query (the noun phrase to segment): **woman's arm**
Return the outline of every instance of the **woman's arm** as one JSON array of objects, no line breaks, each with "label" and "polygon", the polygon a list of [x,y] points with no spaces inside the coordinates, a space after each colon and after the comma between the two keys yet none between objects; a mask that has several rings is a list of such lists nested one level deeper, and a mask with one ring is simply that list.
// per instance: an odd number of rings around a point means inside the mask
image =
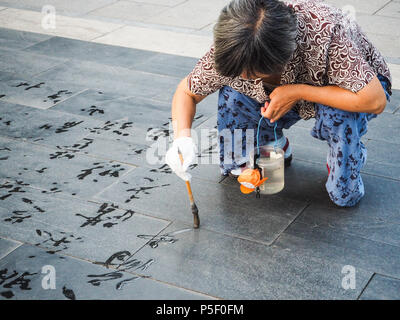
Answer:
[{"label": "woman's arm", "polygon": [[351,91],[335,86],[316,87],[307,85],[300,85],[299,91],[301,99],[333,107],[339,109],[352,112],[361,112],[378,114],[382,113],[386,105],[386,96],[383,88],[378,78],[374,77],[363,89],[355,93]]},{"label": "woman's arm", "polygon": [[271,93],[270,98],[271,100],[267,107],[262,108],[262,115],[273,122],[279,119],[285,114],[300,100],[304,100],[321,104],[347,111],[379,114],[382,113],[386,105],[386,96],[383,88],[378,78],[374,77],[364,88],[355,93],[349,90],[341,88],[337,86],[326,86],[320,87],[303,84],[285,85],[277,88]]},{"label": "woman's arm", "polygon": [[174,132],[174,139],[181,137],[187,136],[191,136],[190,130],[192,125],[193,119],[195,115],[196,109],[196,104],[206,97],[193,94],[188,88],[187,83],[187,76],[179,84],[173,97],[172,104],[172,120]]}]

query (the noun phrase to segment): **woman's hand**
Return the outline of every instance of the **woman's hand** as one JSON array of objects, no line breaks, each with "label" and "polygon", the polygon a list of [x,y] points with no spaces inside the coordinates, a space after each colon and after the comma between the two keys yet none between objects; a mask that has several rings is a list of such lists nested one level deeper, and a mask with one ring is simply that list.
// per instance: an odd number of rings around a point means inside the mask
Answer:
[{"label": "woman's hand", "polygon": [[263,117],[269,118],[271,123],[272,123],[278,120],[291,110],[291,109],[297,102],[300,98],[299,89],[300,89],[299,85],[293,84],[289,85],[285,85],[275,88],[269,96],[270,98],[270,102],[266,102],[264,107],[261,108],[261,113]]}]

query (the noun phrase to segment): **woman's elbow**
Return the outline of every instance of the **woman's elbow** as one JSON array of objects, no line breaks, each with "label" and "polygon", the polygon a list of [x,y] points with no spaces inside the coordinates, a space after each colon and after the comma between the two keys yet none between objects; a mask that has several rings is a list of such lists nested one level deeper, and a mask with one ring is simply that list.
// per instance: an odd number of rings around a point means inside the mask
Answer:
[{"label": "woman's elbow", "polygon": [[375,77],[367,86],[362,89],[357,93],[358,97],[358,103],[357,103],[359,107],[362,112],[377,114],[381,114],[385,108],[387,103],[386,94],[379,80]]},{"label": "woman's elbow", "polygon": [[379,93],[369,97],[368,98],[364,97],[360,99],[359,100],[357,104],[357,108],[361,111],[358,112],[363,112],[375,114],[380,114],[384,111],[387,102],[385,93],[381,94],[379,91]]},{"label": "woman's elbow", "polygon": [[386,96],[384,92],[383,95],[378,95],[380,96],[376,98],[373,104],[372,108],[374,111],[370,113],[378,114],[381,114],[385,109],[387,102]]}]

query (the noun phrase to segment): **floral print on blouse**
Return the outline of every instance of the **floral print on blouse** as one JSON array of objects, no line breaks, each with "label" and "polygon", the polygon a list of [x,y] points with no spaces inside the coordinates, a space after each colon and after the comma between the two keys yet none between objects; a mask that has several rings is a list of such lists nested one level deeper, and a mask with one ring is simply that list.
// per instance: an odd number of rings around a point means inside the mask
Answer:
[{"label": "floral print on blouse", "polygon": [[[368,39],[356,22],[340,10],[319,0],[288,0],[283,2],[294,9],[297,17],[298,30],[296,38],[297,46],[290,60],[284,67],[281,77],[281,85],[302,83],[317,86],[335,85],[356,92],[360,90],[372,80],[374,76],[381,74],[389,80],[388,91],[391,95],[391,76],[387,65],[382,55]],[[268,100],[268,95],[272,92],[265,87],[261,79],[250,80],[239,77],[229,78],[217,73],[214,62],[214,46],[198,61],[194,68],[188,76],[188,87],[192,93],[205,96],[215,92],[224,86],[230,86],[235,90],[263,103]],[[315,107],[313,102],[301,100],[293,107],[304,120],[315,117]]]}]

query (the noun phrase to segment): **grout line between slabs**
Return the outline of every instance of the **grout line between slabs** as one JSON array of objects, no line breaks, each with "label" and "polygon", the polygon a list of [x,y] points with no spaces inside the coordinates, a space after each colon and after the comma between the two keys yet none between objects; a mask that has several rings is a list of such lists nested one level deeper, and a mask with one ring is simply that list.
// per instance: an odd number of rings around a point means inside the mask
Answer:
[{"label": "grout line between slabs", "polygon": [[[342,234],[372,242],[396,248],[400,248],[400,244],[396,244],[390,243],[384,241],[368,238],[366,236],[342,229],[343,228],[332,226],[333,225],[328,225],[324,227],[328,229],[329,229],[333,231],[337,231]],[[298,223],[300,223],[308,226],[313,227],[321,228],[325,226],[321,226],[317,224],[313,224],[305,222],[306,221],[302,221]],[[383,221],[386,223],[390,223],[396,225],[400,225],[400,222],[387,221]],[[298,237],[296,236],[294,235],[294,237]]]},{"label": "grout line between slabs", "polygon": [[391,3],[392,3],[392,0],[388,0],[388,2],[386,3],[381,7],[379,9],[372,13],[372,16],[376,15],[376,13],[377,13],[383,9]]},{"label": "grout line between slabs", "polygon": [[[35,74],[30,75],[30,77],[35,78],[39,77],[40,75],[45,73],[62,65],[67,63],[68,62],[70,61],[68,60],[64,60],[66,61],[63,61],[49,68],[39,72]],[[43,58],[47,58],[49,56],[43,56]],[[40,78],[39,80],[41,80]]]},{"label": "grout line between slabs", "polygon": [[142,246],[137,249],[133,254],[132,252],[132,256],[133,256],[143,249],[154,239],[170,226],[173,224],[173,221],[170,221],[169,223],[156,234]]},{"label": "grout line between slabs", "polygon": [[[36,45],[40,44],[49,40],[52,38],[54,38],[54,36],[49,36],[49,38],[45,39],[35,43],[31,44],[26,47],[21,48],[16,51],[30,52],[29,51],[25,51],[28,49]],[[20,31],[23,32],[30,32],[28,31]]]},{"label": "grout line between slabs", "polygon": [[78,91],[73,94],[69,96],[65,99],[64,100],[60,100],[60,101],[45,109],[43,110],[49,110],[55,106],[56,106],[72,98],[89,90],[89,88],[86,88],[80,91]]},{"label": "grout line between slabs", "polygon": [[84,18],[92,13],[92,12],[103,9],[109,6],[111,6],[119,2],[119,0],[113,0],[115,1],[111,3],[107,3],[102,6],[94,8],[95,9],[90,10],[87,12],[83,13],[83,15],[79,18]]},{"label": "grout line between slabs", "polygon": [[400,277],[399,276],[395,276],[387,275],[382,273],[376,272],[375,274],[376,276],[380,276],[389,278],[400,281]]},{"label": "grout line between slabs", "polygon": [[361,291],[359,295],[356,300],[360,300],[361,297],[364,292],[370,283],[373,279],[375,277],[376,273],[373,273],[372,275],[364,287]]},{"label": "grout line between slabs", "polygon": [[[265,241],[253,239],[248,237],[237,234],[232,233],[228,233],[221,231],[213,229],[208,228],[203,226],[201,226],[199,230],[199,231],[204,230],[207,232],[214,233],[231,238],[233,238],[254,243],[262,245],[267,246],[267,247],[271,245],[271,243]],[[182,224],[188,226],[188,228],[193,228],[192,224],[189,223],[189,222],[178,219],[170,220],[164,219],[171,222],[173,223],[177,222]],[[138,213],[142,214],[143,210],[141,209],[137,209]],[[161,219],[165,218],[161,218],[157,216],[151,216],[150,214],[150,217]],[[131,210],[135,210],[134,208]]]},{"label": "grout line between slabs", "polygon": [[13,252],[24,244],[23,242],[19,241],[3,236],[1,236],[1,239],[8,240],[14,242],[16,242],[18,245],[14,248],[7,252],[4,256],[0,257],[0,265],[2,265],[2,262],[4,258],[5,258]]},{"label": "grout line between slabs", "polygon": [[171,8],[175,8],[183,4],[188,2],[188,0],[184,0],[170,7]]},{"label": "grout line between slabs", "polygon": [[[114,182],[92,196],[92,198],[97,198],[95,197],[99,195],[116,184],[120,182],[120,180],[132,171],[136,169],[138,167],[134,167],[132,168],[131,168],[121,176],[115,181]],[[116,160],[115,162],[117,162]]]},{"label": "grout line between slabs", "polygon": [[292,224],[299,218],[308,207],[310,207],[311,203],[311,201],[305,205],[305,206],[295,217],[287,226],[283,231],[279,233],[277,237],[273,240],[269,246],[273,246],[278,240],[285,232],[285,231],[289,229]]},{"label": "grout line between slabs", "polygon": [[[126,24],[123,24],[118,27],[110,31],[100,35],[96,36],[93,38],[88,40],[88,42],[94,42],[94,40],[95,40],[110,34],[127,26]],[[96,19],[95,21],[97,21]]]}]

